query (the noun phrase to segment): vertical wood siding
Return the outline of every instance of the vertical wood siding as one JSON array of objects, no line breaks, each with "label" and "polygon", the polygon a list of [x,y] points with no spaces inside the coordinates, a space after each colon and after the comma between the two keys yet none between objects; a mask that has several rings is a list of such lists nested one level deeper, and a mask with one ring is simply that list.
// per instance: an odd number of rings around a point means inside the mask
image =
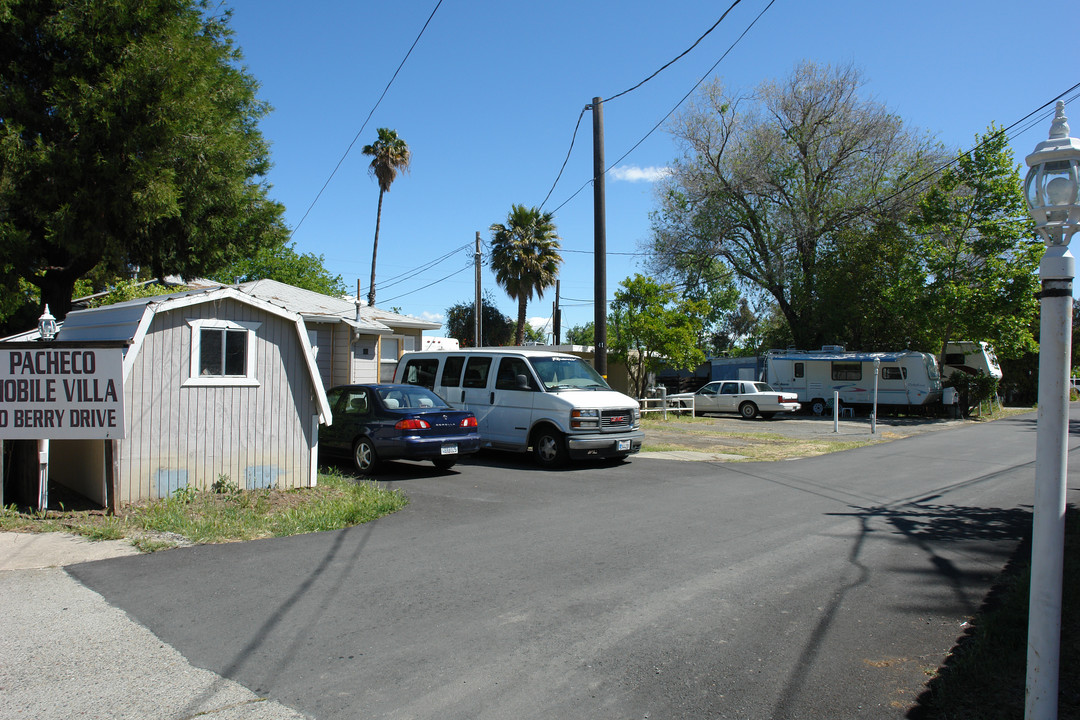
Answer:
[{"label": "vertical wood siding", "polygon": [[[155,316],[124,391],[129,434],[121,443],[119,500],[128,503],[165,495],[182,486],[208,488],[222,475],[242,488],[251,486],[280,488],[309,486],[315,479],[311,477],[312,417],[319,412],[294,323],[245,304],[229,300],[187,307]],[[258,387],[182,387],[191,372],[191,331],[188,319],[223,319],[261,323],[248,350],[255,356],[254,371]]]}]

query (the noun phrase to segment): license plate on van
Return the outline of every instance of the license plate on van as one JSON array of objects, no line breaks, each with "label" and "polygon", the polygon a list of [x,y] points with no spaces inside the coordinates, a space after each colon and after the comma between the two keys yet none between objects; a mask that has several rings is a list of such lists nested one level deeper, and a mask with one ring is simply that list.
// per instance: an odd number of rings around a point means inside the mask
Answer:
[{"label": "license plate on van", "polygon": [[616,451],[629,451],[631,448],[631,440],[616,440]]},{"label": "license plate on van", "polygon": [[457,444],[446,444],[441,447],[441,455],[452,455],[458,453],[458,448]]}]

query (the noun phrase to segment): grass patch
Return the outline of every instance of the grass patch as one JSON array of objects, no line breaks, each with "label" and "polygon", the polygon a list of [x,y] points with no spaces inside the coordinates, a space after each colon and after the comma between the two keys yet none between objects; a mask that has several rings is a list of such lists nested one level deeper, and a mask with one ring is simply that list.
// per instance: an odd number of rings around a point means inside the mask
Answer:
[{"label": "grass patch", "polygon": [[37,532],[63,531],[81,535],[93,540],[113,540],[127,538],[142,551],[148,552],[184,544],[219,543],[338,529],[364,523],[396,511],[407,505],[408,499],[401,491],[385,489],[372,482],[359,482],[338,472],[320,473],[316,488],[281,490],[240,490],[234,484],[218,481],[210,491],[183,490],[166,499],[125,506],[113,517],[100,510],[81,511],[51,510],[45,513],[22,512],[13,506],[0,508],[0,531]]},{"label": "grass patch", "polygon": [[[969,631],[957,644],[920,699],[921,704],[910,717],[926,720],[1003,720],[1023,717],[1025,704],[1027,633],[1030,579],[1030,545],[1025,543],[988,598]],[[1061,720],[1080,720],[1080,674],[1075,671],[1080,665],[1080,515],[1074,507],[1067,513],[1062,604],[1062,629],[1058,715]]]},{"label": "grass patch", "polygon": [[874,444],[878,440],[835,440],[818,437],[804,438],[789,437],[775,432],[729,431],[720,430],[712,418],[670,414],[667,420],[657,418],[643,418],[642,425],[647,434],[641,450],[648,452],[688,451],[739,456],[738,462],[776,461],[807,457],[847,450]]}]

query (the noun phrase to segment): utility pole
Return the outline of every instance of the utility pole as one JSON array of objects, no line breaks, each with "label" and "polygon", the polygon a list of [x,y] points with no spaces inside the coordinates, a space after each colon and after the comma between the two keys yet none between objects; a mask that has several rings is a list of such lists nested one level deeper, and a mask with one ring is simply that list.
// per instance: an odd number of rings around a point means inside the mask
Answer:
[{"label": "utility pole", "polygon": [[594,151],[593,156],[594,184],[594,330],[595,354],[594,365],[597,372],[606,378],[607,374],[607,350],[606,295],[606,219],[605,196],[605,164],[602,99],[594,96],[592,104],[593,136]]},{"label": "utility pole", "polygon": [[474,329],[475,347],[482,347],[482,308],[481,275],[482,258],[480,233],[478,230],[475,235],[475,292],[474,315]]},{"label": "utility pole", "polygon": [[559,345],[561,341],[561,311],[559,306],[560,290],[560,281],[556,280],[555,298],[553,310],[553,345]]}]

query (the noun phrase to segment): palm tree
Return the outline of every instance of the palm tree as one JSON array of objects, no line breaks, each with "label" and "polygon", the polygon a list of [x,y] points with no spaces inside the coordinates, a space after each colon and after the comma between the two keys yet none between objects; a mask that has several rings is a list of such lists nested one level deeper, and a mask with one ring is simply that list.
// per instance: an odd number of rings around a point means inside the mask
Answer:
[{"label": "palm tree", "polygon": [[495,272],[497,281],[512,299],[516,299],[518,303],[518,314],[514,344],[523,345],[527,303],[534,293],[538,299],[542,297],[544,289],[555,284],[562,258],[558,252],[560,245],[552,214],[543,212],[537,207],[527,208],[523,205],[513,205],[505,224],[496,223],[490,226],[492,238],[491,265]]},{"label": "palm tree", "polygon": [[396,131],[385,128],[378,128],[378,138],[374,143],[363,147],[362,153],[373,157],[368,172],[376,177],[379,187],[378,207],[374,240],[370,283],[368,297],[369,307],[375,304],[375,286],[376,264],[383,199],[384,193],[388,192],[399,171],[408,172],[412,154],[406,143],[398,137]]}]

